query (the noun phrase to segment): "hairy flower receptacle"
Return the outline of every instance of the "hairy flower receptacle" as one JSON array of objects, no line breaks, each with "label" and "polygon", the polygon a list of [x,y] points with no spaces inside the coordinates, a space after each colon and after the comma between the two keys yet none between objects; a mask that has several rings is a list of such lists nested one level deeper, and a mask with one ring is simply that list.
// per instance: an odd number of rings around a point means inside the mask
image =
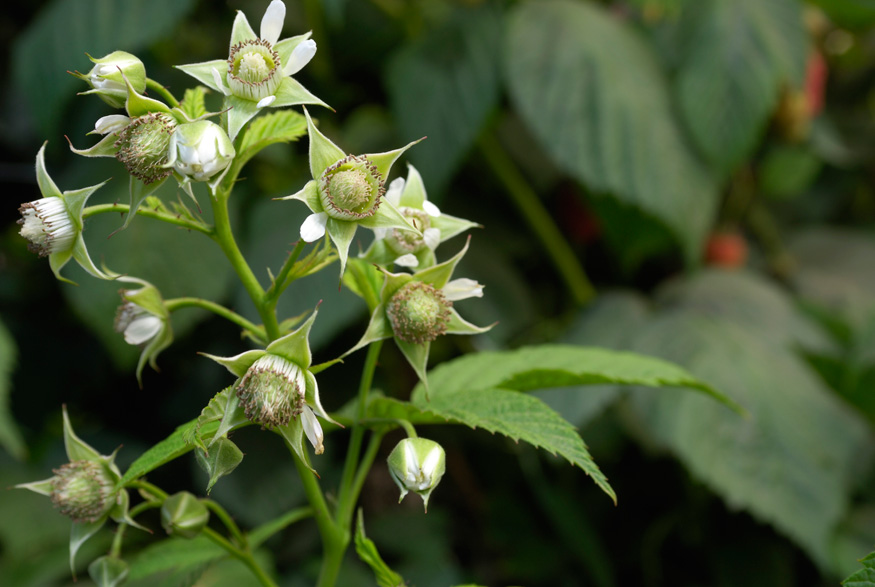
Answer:
[{"label": "hairy flower receptacle", "polygon": [[42,257],[57,252],[69,250],[73,245],[77,233],[63,199],[56,197],[50,197],[23,204],[19,210],[23,217],[17,221],[21,226],[20,235],[28,240],[28,249]]},{"label": "hairy flower receptacle", "polygon": [[378,210],[384,191],[383,178],[376,166],[364,156],[348,155],[326,169],[321,178],[320,199],[326,213],[337,220],[354,221],[373,216]]},{"label": "hairy flower receptacle", "polygon": [[428,284],[416,281],[412,281],[401,288],[393,295],[386,307],[386,313],[395,336],[405,342],[417,344],[433,341],[439,336],[446,333],[449,320],[452,303],[446,299],[441,291]]},{"label": "hairy flower receptacle", "polygon": [[266,97],[274,95],[282,80],[280,57],[269,42],[263,39],[251,39],[239,43],[232,47],[228,60],[227,82],[232,94],[241,98],[258,102]]},{"label": "hairy flower receptacle", "polygon": [[77,460],[64,465],[53,471],[55,475],[51,482],[52,491],[50,497],[61,513],[71,518],[75,522],[95,522],[105,513],[111,504],[109,498],[114,484],[99,463],[87,460]]},{"label": "hairy flower receptacle", "polygon": [[276,355],[266,354],[254,362],[240,381],[236,389],[236,393],[244,409],[246,417],[251,421],[269,429],[286,425],[301,413],[304,407],[306,382],[302,371],[297,365]]},{"label": "hairy flower receptacle", "polygon": [[165,178],[173,172],[166,167],[170,142],[176,123],[172,116],[164,113],[150,113],[133,119],[119,134],[115,144],[117,150],[116,157],[126,168],[130,174],[148,184]]},{"label": "hairy flower receptacle", "polygon": [[404,217],[408,219],[413,227],[420,231],[420,233],[396,229],[392,229],[385,238],[386,243],[391,250],[399,255],[411,254],[416,253],[423,249],[427,245],[423,235],[431,226],[430,216],[424,211],[408,207],[403,207],[398,209]]}]

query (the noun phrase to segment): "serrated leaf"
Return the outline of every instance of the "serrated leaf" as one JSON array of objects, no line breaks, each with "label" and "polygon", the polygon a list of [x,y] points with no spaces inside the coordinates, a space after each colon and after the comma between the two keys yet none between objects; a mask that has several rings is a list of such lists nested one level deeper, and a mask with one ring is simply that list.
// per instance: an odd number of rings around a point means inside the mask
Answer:
[{"label": "serrated leaf", "polygon": [[[65,113],[64,102],[76,98],[75,92],[91,89],[84,82],[64,73],[69,70],[84,69],[87,73],[93,65],[84,54],[100,57],[122,47],[128,52],[135,52],[146,47],[155,40],[167,36],[195,4],[192,0],[129,0],[123,3],[84,3],[80,0],[56,0],[45,5],[28,28],[15,41],[12,60],[15,85],[23,91],[31,113],[36,119],[43,134],[56,134],[55,128]],[[99,5],[99,18],[95,18],[95,11]]]},{"label": "serrated leaf", "polygon": [[797,86],[802,82],[808,52],[807,37],[802,20],[802,6],[795,0],[703,0],[692,6],[691,16],[682,20],[681,36],[689,39],[678,74],[676,88],[681,113],[688,130],[703,154],[717,172],[725,176],[752,153],[777,102],[779,91],[784,84],[791,83]]},{"label": "serrated leaf", "polygon": [[573,426],[538,398],[521,392],[495,388],[466,390],[462,392],[431,394],[430,399],[425,399],[425,394],[421,393],[412,401],[420,409],[454,422],[504,435],[516,441],[522,440],[568,460],[571,464],[580,467],[616,504],[616,494],[590,455],[583,441]]},{"label": "serrated leaf", "polygon": [[502,13],[488,2],[475,7],[458,8],[448,22],[416,43],[403,48],[390,61],[386,78],[391,106],[404,136],[411,138],[425,136],[429,138],[411,151],[409,157],[421,171],[433,199],[442,191],[478,135],[488,116],[497,105],[499,98],[499,55]]},{"label": "serrated leaf", "polygon": [[307,126],[306,117],[294,110],[284,109],[261,116],[250,123],[239,142],[236,165],[241,166],[261,150],[272,144],[294,141],[307,134]]},{"label": "serrated leaf", "polygon": [[859,562],[863,565],[863,568],[854,573],[841,582],[844,587],[875,587],[875,552],[868,555]]},{"label": "serrated leaf", "polygon": [[380,555],[373,541],[368,538],[365,533],[362,510],[360,508],[357,513],[356,524],[356,529],[354,538],[355,548],[360,559],[371,568],[374,573],[378,587],[397,587],[406,585],[404,579],[387,565]]},{"label": "serrated leaf", "polygon": [[[639,354],[599,348],[557,344],[526,347],[512,351],[486,352],[471,354],[443,364],[429,373],[429,388],[432,396],[450,395],[492,387],[520,391],[557,387],[611,383],[657,387],[685,387],[701,392],[738,411],[744,411],[735,402],[678,366],[660,359]],[[418,407],[428,407],[424,388],[421,384],[414,391],[412,400]]]},{"label": "serrated leaf", "polygon": [[4,448],[13,456],[18,459],[23,459],[27,452],[26,447],[16,424],[10,412],[9,405],[9,397],[11,390],[11,376],[17,362],[18,351],[11,334],[0,320],[0,445]]},{"label": "serrated leaf", "polygon": [[186,89],[184,95],[183,99],[180,103],[180,108],[186,115],[189,119],[194,120],[204,115],[208,112],[205,105],[206,88],[203,86],[198,86]]},{"label": "serrated leaf", "polygon": [[682,245],[688,262],[697,262],[701,244],[712,221],[718,196],[713,180],[690,151],[675,120],[667,86],[651,50],[628,28],[599,5],[565,0],[519,4],[511,11],[506,38],[504,69],[513,103],[546,151],[563,170],[596,192],[606,193],[657,218],[669,227]]}]

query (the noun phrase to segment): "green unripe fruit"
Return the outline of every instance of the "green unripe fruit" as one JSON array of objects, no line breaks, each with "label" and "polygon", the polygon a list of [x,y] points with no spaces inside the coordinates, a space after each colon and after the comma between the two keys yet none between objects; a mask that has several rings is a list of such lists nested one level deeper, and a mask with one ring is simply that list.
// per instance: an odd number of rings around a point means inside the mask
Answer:
[{"label": "green unripe fruit", "polygon": [[99,463],[86,460],[79,460],[66,464],[54,471],[55,475],[52,479],[51,484],[52,490],[50,496],[53,502],[62,514],[70,517],[75,522],[95,522],[112,506],[110,496],[114,484]]},{"label": "green unripe fruit", "polygon": [[374,164],[365,157],[349,155],[327,168],[321,177],[320,199],[326,213],[337,220],[354,221],[373,216],[377,211],[384,193],[382,176]]},{"label": "green unripe fruit", "polygon": [[171,169],[166,167],[171,137],[176,126],[176,122],[170,115],[162,113],[151,113],[132,120],[124,129],[120,131],[115,146],[117,150],[116,157],[126,168],[130,174],[148,184],[161,180],[171,174]]},{"label": "green unripe fruit", "polygon": [[266,354],[253,363],[238,385],[236,392],[246,416],[249,420],[269,429],[287,425],[293,417],[297,417],[302,411],[304,404],[304,392],[306,385],[302,371],[298,366],[276,355]]},{"label": "green unripe fruit", "polygon": [[422,249],[425,243],[422,233],[431,227],[430,216],[423,210],[407,207],[402,207],[400,211],[420,233],[407,230],[393,229],[385,239],[386,243],[392,251],[400,255],[416,253]]},{"label": "green unripe fruit", "polygon": [[401,288],[393,295],[386,307],[387,316],[395,336],[405,342],[417,344],[433,341],[439,336],[446,333],[450,315],[451,302],[447,300],[441,291],[428,284],[416,281],[412,281]]}]

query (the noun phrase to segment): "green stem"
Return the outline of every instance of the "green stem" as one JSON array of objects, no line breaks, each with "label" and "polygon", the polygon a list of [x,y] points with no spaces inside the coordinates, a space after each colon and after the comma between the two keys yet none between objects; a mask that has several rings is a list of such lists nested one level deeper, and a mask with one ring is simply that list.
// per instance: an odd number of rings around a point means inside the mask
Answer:
[{"label": "green stem", "polygon": [[216,197],[212,199],[215,227],[215,239],[219,244],[253,302],[263,322],[267,337],[271,341],[280,337],[279,326],[275,314],[265,302],[265,293],[242,254],[233,236],[227,203],[228,197],[228,192],[219,192]]},{"label": "green stem", "polygon": [[290,511],[283,515],[254,529],[247,534],[247,538],[250,548],[256,548],[276,533],[301,520],[305,519],[314,515],[313,509],[309,507],[302,507]]},{"label": "green stem", "polygon": [[[383,434],[374,432],[371,436],[363,457],[361,461],[352,485],[351,495],[353,496],[352,502],[353,506],[357,501],[364,483],[376,457],[379,448],[383,438]],[[415,431],[413,436],[415,438]]]},{"label": "green stem", "polygon": [[209,499],[201,499],[202,503],[215,514],[226,527],[237,543],[242,548],[247,548],[247,542],[245,537],[227,511],[216,502]]},{"label": "green stem", "polygon": [[355,477],[363,436],[366,429],[361,422],[366,414],[367,399],[372,383],[377,361],[382,345],[382,341],[376,341],[369,346],[367,355],[360,382],[356,414],[356,420],[353,424],[350,440],[340,484],[338,503],[338,524],[343,528],[348,529],[351,523],[354,507],[358,496],[353,489],[353,482]]},{"label": "green stem", "polygon": [[249,551],[238,548],[217,532],[209,527],[205,527],[202,531],[203,535],[225,550],[232,556],[244,563],[256,577],[263,586],[267,587],[277,587],[277,585],[257,563],[252,555]]},{"label": "green stem", "polygon": [[286,443],[292,455],[306,494],[312,508],[323,545],[323,553],[322,566],[317,586],[322,587],[330,587],[335,584],[346,548],[350,539],[349,530],[338,524],[333,520],[327,504],[314,474],[307,465],[295,453],[292,447]]},{"label": "green stem", "polygon": [[158,93],[174,108],[179,106],[179,101],[162,85],[156,81],[150,78],[146,78],[146,84],[147,88],[154,90]]},{"label": "green stem", "polygon": [[139,489],[147,492],[156,497],[159,501],[163,502],[168,497],[167,493],[158,487],[148,482],[141,480],[135,480],[127,484],[126,487],[130,488]]},{"label": "green stem", "polygon": [[[137,215],[158,220],[187,229],[197,231],[211,237],[213,236],[213,228],[208,225],[172,214],[140,207],[136,213]],[[100,214],[113,212],[123,214],[129,212],[130,206],[125,204],[112,203],[114,204],[101,204],[86,207],[83,211],[83,219]]]},{"label": "green stem", "polygon": [[121,548],[123,541],[124,535],[128,524],[119,524],[114,535],[110,551],[110,555],[116,557],[120,557],[121,553]]},{"label": "green stem", "polygon": [[272,284],[265,294],[265,302],[271,304],[272,309],[275,307],[280,295],[287,286],[285,282],[306,244],[302,239],[296,243],[295,247],[286,259],[280,271]]},{"label": "green stem", "polygon": [[404,429],[409,438],[417,438],[418,436],[411,422],[407,420],[394,418],[368,418],[360,421],[369,427],[373,427],[374,425],[385,424],[394,424]]},{"label": "green stem", "polygon": [[231,310],[221,305],[211,301],[200,298],[190,297],[182,297],[165,300],[165,306],[169,312],[172,312],[185,307],[198,307],[212,312],[239,326],[250,333],[262,342],[266,343],[263,329]]},{"label": "green stem", "polygon": [[584,305],[591,301],[595,295],[595,290],[570,246],[564,238],[538,196],[496,138],[487,131],[479,138],[479,149],[496,176],[503,184],[507,192],[549,255],[551,260],[578,304]]}]

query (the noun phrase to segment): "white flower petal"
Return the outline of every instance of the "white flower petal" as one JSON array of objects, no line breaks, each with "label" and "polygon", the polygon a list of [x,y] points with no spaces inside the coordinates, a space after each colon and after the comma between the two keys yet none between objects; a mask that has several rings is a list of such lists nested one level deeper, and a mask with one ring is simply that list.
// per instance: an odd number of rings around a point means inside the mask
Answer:
[{"label": "white flower petal", "polygon": [[429,216],[436,217],[440,217],[441,213],[439,209],[436,205],[426,199],[423,203],[423,209]]},{"label": "white flower petal", "polygon": [[218,89],[226,96],[231,96],[231,90],[226,86],[224,81],[220,73],[217,68],[212,68],[212,71],[211,71],[214,82]]},{"label": "white flower petal", "polygon": [[423,475],[423,486],[419,489],[424,489],[431,485],[441,457],[443,452],[440,446],[435,446],[428,454],[425,458],[421,466],[421,470]]},{"label": "white flower petal", "polygon": [[309,441],[314,447],[314,452],[318,455],[324,452],[323,440],[324,436],[321,426],[313,411],[310,407],[305,405],[301,413],[301,420],[304,431]]},{"label": "white flower petal", "polygon": [[119,131],[126,127],[130,122],[130,118],[123,115],[114,114],[102,117],[97,120],[95,124],[95,132],[102,135]]},{"label": "white flower petal", "polygon": [[441,241],[441,233],[440,229],[431,227],[427,229],[423,232],[423,240],[427,247],[433,251],[437,248]]},{"label": "white flower petal", "polygon": [[418,266],[419,262],[414,254],[409,253],[395,259],[395,264],[405,267],[409,267],[413,268]]},{"label": "white flower petal", "polygon": [[400,206],[401,195],[405,185],[405,179],[400,177],[392,181],[389,185],[385,193],[384,198],[389,201],[392,205],[397,207]]},{"label": "white flower petal", "polygon": [[268,41],[272,46],[277,42],[282,31],[286,12],[286,8],[284,4],[281,0],[273,0],[266,10],[261,22],[260,35],[262,39]]},{"label": "white flower petal", "polygon": [[325,212],[310,214],[302,224],[300,230],[300,237],[306,242],[313,242],[323,237],[325,233],[328,216]]},{"label": "white flower petal", "polygon": [[379,228],[379,227],[373,229],[374,234],[376,240],[380,240],[385,239],[385,238],[389,231],[389,229],[383,228]]},{"label": "white flower petal", "polygon": [[276,95],[271,95],[261,99],[257,104],[257,108],[263,108],[268,106],[273,103],[276,99]]},{"label": "white flower petal", "polygon": [[287,76],[293,75],[302,69],[312,59],[316,52],[317,48],[315,41],[308,39],[297,45],[293,51],[288,61],[283,68],[283,73]]},{"label": "white flower petal", "polygon": [[133,345],[140,345],[150,340],[159,333],[163,326],[162,318],[152,315],[137,317],[124,329],[124,338],[127,343]]},{"label": "white flower petal", "polygon": [[473,297],[483,297],[483,286],[474,280],[466,278],[460,278],[449,281],[441,290],[448,301],[456,301],[466,299]]}]

